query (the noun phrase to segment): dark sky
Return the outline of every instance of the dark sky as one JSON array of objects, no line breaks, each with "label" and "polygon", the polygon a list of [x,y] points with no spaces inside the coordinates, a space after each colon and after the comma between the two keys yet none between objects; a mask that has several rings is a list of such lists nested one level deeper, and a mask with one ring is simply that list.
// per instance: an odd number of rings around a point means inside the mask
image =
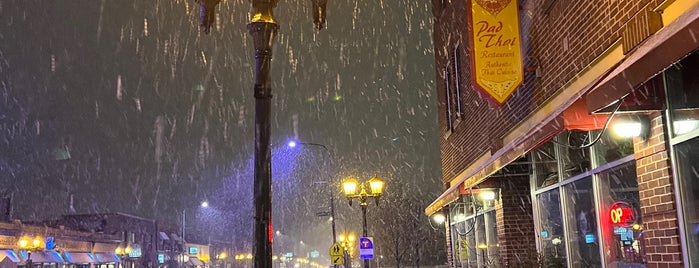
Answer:
[{"label": "dark sky", "polygon": [[[254,58],[251,38],[246,28],[250,6],[247,0],[223,1],[217,9],[217,24],[208,36],[198,32],[198,7],[190,0],[0,0],[0,181],[4,194],[13,196],[14,218],[40,220],[67,213],[123,212],[177,223],[182,209],[188,210],[188,224],[203,225],[202,218],[223,217],[228,225],[210,224],[221,229],[251,223],[254,102],[252,91]],[[327,202],[328,184],[313,183],[331,178],[333,193],[340,198],[339,180],[350,175],[366,181],[374,175],[384,179],[396,190],[417,196],[423,208],[441,192],[434,65],[431,37],[431,7],[428,0],[329,1],[326,29],[319,32],[313,30],[310,1],[281,1],[274,11],[280,27],[274,46],[272,75],[273,79],[273,119],[272,126],[275,223],[284,233],[298,232],[299,215],[317,222],[313,214]],[[359,211],[341,199],[337,201],[339,225],[359,231]],[[290,138],[327,145],[333,156],[332,162],[319,147],[283,148]],[[216,213],[203,213],[196,204],[207,199]]]}]

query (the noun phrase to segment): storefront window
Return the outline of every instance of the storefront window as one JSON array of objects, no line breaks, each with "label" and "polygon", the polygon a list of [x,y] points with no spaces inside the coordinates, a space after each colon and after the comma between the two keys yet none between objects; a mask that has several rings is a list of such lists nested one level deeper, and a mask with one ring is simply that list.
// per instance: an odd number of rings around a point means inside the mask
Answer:
[{"label": "storefront window", "polygon": [[[622,138],[615,136],[609,129],[604,132],[598,142],[593,145],[593,151],[595,155],[595,159],[597,162],[597,166],[601,166],[633,154],[634,153],[633,142],[633,138]],[[592,132],[593,137],[598,137],[600,130]]]},{"label": "storefront window", "polygon": [[670,114],[672,118],[672,130],[673,136],[680,136],[695,131],[699,130],[699,77],[696,73],[699,68],[699,52],[695,52],[688,56],[679,63],[665,71],[665,80],[667,91],[667,98],[669,102]]},{"label": "storefront window", "polygon": [[459,267],[466,268],[474,268],[497,267],[499,255],[499,246],[497,238],[497,225],[495,215],[494,205],[498,195],[496,189],[482,189],[480,190],[474,190],[472,194],[467,194],[462,196],[460,202],[450,205],[451,216],[451,230],[454,257],[458,262]]},{"label": "storefront window", "polygon": [[547,143],[542,146],[532,153],[532,157],[535,163],[535,175],[536,187],[539,188],[547,187],[556,183],[559,181],[558,170],[558,162],[556,157],[555,148],[553,143]]},{"label": "storefront window", "polygon": [[457,267],[477,267],[477,262],[475,253],[476,251],[476,244],[474,232],[472,231],[474,227],[474,220],[470,219],[453,225],[451,226],[452,230],[452,237],[454,253],[454,257],[457,262]]},{"label": "storefront window", "polygon": [[675,146],[675,150],[678,180],[679,179],[682,191],[682,202],[684,210],[684,222],[686,230],[686,237],[690,260],[690,266],[694,267],[699,265],[699,149],[699,136],[688,141],[683,142]]},{"label": "storefront window", "polygon": [[565,186],[565,199],[567,226],[566,235],[571,254],[569,258],[571,259],[572,267],[601,267],[599,239],[597,231],[597,220],[592,183],[592,177],[586,177]]},{"label": "storefront window", "polygon": [[569,178],[590,170],[591,167],[589,149],[580,147],[589,143],[589,137],[588,132],[578,131],[567,131],[558,137],[559,142],[564,145],[559,145],[561,164],[563,167],[563,179]]},{"label": "storefront window", "polygon": [[599,174],[600,186],[600,194],[602,198],[602,210],[599,214],[602,234],[604,238],[604,255],[606,263],[611,267],[645,267],[643,237],[643,227],[640,209],[640,204],[636,172],[635,162],[631,162],[603,172]]},{"label": "storefront window", "polygon": [[542,193],[537,196],[537,201],[539,209],[540,219],[539,225],[540,235],[542,246],[542,252],[543,260],[547,267],[565,267],[566,259],[565,239],[563,230],[560,196],[560,192],[557,187],[556,189]]}]

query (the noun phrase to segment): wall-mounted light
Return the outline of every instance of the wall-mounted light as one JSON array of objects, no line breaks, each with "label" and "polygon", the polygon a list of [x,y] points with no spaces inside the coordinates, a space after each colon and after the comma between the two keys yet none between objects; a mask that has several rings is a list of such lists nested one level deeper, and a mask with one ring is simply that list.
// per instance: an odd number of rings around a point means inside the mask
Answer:
[{"label": "wall-mounted light", "polygon": [[620,116],[615,118],[612,126],[612,130],[614,134],[618,137],[623,138],[627,138],[640,137],[647,140],[650,130],[650,123],[648,117],[645,115],[631,115],[629,116]]},{"label": "wall-mounted light", "polygon": [[446,220],[446,218],[444,214],[440,212],[439,212],[432,215],[432,218],[435,223],[439,225],[443,224]]},{"label": "wall-mounted light", "polygon": [[490,201],[495,200],[496,195],[494,191],[487,190],[485,191],[481,191],[479,195],[479,198],[484,201]]}]

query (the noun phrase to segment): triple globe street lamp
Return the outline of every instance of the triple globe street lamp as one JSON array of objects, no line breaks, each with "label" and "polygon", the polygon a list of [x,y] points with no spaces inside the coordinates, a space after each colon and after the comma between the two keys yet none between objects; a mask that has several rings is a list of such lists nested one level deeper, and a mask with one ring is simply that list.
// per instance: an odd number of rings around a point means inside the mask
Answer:
[{"label": "triple globe street lamp", "polygon": [[[343,181],[343,189],[345,194],[349,201],[349,205],[352,206],[352,200],[356,198],[360,201],[360,205],[362,210],[363,233],[363,237],[368,237],[366,215],[368,203],[367,204],[368,199],[373,198],[378,206],[378,201],[383,192],[384,184],[383,180],[379,179],[377,176],[364,183],[360,183],[354,178],[348,178]],[[369,260],[364,258],[364,268],[369,268]],[[369,192],[366,191],[365,183],[369,185]]]}]

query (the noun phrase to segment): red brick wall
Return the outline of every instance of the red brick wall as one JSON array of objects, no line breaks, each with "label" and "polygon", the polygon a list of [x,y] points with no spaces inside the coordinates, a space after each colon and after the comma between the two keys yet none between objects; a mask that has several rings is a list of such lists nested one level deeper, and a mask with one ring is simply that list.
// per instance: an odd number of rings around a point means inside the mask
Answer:
[{"label": "red brick wall", "polygon": [[496,216],[498,236],[498,242],[500,246],[500,259],[503,267],[531,267],[536,261],[537,256],[532,208],[530,195],[529,176],[519,176],[515,177],[502,177],[500,199],[496,206]]},{"label": "red brick wall", "polygon": [[[455,267],[455,261],[453,251],[453,246],[451,233],[451,229],[450,227],[451,225],[449,217],[446,217],[444,224],[445,227],[446,241],[447,263],[449,267]],[[449,214],[449,209],[445,208],[442,212],[446,216],[450,215]]]},{"label": "red brick wall", "polygon": [[634,146],[637,168],[638,183],[641,200],[641,210],[644,228],[645,257],[648,262],[648,268],[663,267],[682,267],[682,257],[678,223],[676,202],[674,192],[674,181],[672,173],[666,134],[664,131],[665,125],[660,112],[655,112],[650,115],[651,127],[651,132],[646,142],[640,138],[635,139]]},{"label": "red brick wall", "polygon": [[[434,19],[433,39],[436,64],[436,83],[439,102],[438,106],[441,137],[440,141],[442,160],[443,181],[449,181],[454,178],[485,152],[489,150],[496,151],[502,147],[502,138],[520,121],[534,111],[538,109],[566,83],[571,80],[614,42],[620,38],[622,26],[636,13],[645,9],[656,7],[663,0],[609,1],[533,0],[519,0],[520,12],[520,24],[523,48],[524,67],[539,65],[541,77],[537,79],[532,72],[525,73],[525,81],[509,100],[499,108],[492,108],[470,86],[469,65],[467,0],[432,0]],[[445,70],[450,67],[449,60],[457,43],[461,47],[460,68],[461,91],[465,114],[452,132],[447,127],[446,119]]]}]

